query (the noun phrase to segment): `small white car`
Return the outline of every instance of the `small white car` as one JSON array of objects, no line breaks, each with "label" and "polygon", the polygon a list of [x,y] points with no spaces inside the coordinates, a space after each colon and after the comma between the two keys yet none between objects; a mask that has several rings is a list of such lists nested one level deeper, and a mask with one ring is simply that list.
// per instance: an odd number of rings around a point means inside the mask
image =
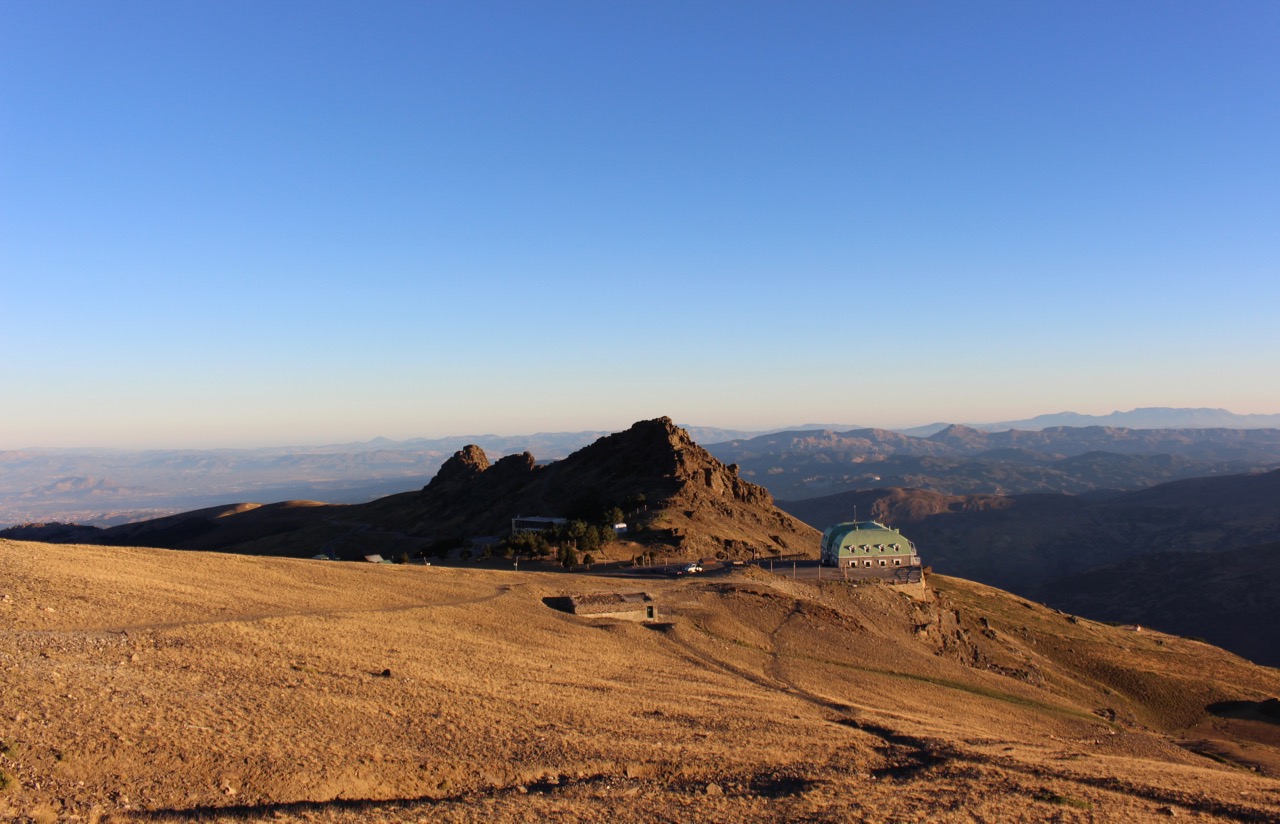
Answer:
[{"label": "small white car", "polygon": [[687,565],[684,569],[684,572],[690,574],[703,572],[703,567],[695,563]]}]

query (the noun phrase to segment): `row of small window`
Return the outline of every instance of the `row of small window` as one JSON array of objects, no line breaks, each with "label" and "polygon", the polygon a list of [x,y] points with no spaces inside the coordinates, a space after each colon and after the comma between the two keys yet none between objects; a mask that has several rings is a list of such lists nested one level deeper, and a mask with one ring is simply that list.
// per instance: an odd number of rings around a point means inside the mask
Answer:
[{"label": "row of small window", "polygon": [[893,544],[887,548],[885,545],[875,545],[875,547],[868,545],[863,545],[859,547],[850,547],[851,550],[855,550],[860,549],[864,552],[870,553],[873,548],[878,548],[880,552],[884,552],[888,549],[895,551],[899,550],[899,544]]},{"label": "row of small window", "polygon": [[[867,558],[863,563],[863,567],[873,567],[873,561]],[[902,559],[896,557],[893,561],[893,566],[902,566]],[[881,559],[877,562],[879,566],[884,567],[888,565],[886,559]],[[856,566],[856,561],[852,565]]]}]

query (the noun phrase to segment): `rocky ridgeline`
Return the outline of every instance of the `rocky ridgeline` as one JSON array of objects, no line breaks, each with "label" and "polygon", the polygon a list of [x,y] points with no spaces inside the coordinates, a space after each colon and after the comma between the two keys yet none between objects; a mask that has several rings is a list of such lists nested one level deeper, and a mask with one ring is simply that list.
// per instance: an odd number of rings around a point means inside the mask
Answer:
[{"label": "rocky ridgeline", "polygon": [[727,466],[693,441],[687,432],[665,417],[636,423],[626,431],[607,436],[559,461],[539,467],[530,453],[512,454],[492,464],[480,446],[468,445],[454,454],[420,493],[415,531],[439,539],[505,531],[514,515],[569,516],[619,507],[643,527],[637,537],[668,543],[691,555],[742,557],[763,553],[815,553],[819,537],[817,531],[777,509],[767,489],[739,478],[736,465]]}]

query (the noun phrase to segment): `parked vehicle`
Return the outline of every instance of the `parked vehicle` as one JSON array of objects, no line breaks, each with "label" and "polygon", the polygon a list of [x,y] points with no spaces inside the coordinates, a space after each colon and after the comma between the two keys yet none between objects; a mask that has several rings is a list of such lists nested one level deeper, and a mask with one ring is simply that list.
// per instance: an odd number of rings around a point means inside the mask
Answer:
[{"label": "parked vehicle", "polygon": [[695,573],[699,573],[703,571],[703,567],[695,563],[686,566],[684,570],[687,573],[691,574]]}]

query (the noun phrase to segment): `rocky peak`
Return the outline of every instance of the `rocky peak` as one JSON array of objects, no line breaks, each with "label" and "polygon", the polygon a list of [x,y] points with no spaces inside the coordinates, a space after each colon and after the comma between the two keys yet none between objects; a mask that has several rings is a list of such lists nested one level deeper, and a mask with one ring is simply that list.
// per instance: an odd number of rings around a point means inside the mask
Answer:
[{"label": "rocky peak", "polygon": [[487,455],[481,447],[471,444],[458,451],[441,466],[437,473],[423,490],[429,490],[455,486],[466,483],[488,469],[490,465]]},{"label": "rocky peak", "polygon": [[625,505],[627,501],[645,500],[643,533],[687,552],[710,555],[725,551],[740,557],[750,551],[812,551],[818,533],[776,509],[768,491],[739,477],[736,467],[727,466],[701,447],[668,417],[638,422],[625,431],[609,435],[560,460],[539,468],[529,452],[506,456],[491,465],[481,448],[469,446],[454,455],[422,492],[422,508],[414,512],[412,528],[434,538],[497,534],[508,527],[511,518],[521,514],[565,517],[575,513],[591,513]]},{"label": "rocky peak", "polygon": [[959,424],[952,424],[930,436],[927,440],[963,449],[972,449],[985,447],[990,438],[989,434],[981,430]]}]

